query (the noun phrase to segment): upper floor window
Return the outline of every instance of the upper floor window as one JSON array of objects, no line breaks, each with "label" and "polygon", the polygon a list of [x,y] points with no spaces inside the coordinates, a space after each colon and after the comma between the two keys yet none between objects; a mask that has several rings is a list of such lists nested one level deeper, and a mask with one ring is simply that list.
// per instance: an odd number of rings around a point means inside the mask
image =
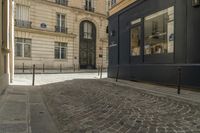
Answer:
[{"label": "upper floor window", "polygon": [[18,57],[31,57],[31,39],[21,38],[15,38],[15,56]]},{"label": "upper floor window", "polygon": [[56,17],[57,23],[56,21],[56,25],[55,29],[56,27],[56,32],[60,32],[67,33],[67,28],[65,28],[65,15],[63,14],[57,13]]},{"label": "upper floor window", "polygon": [[83,27],[84,37],[83,35],[84,39],[92,39],[92,23],[88,22],[84,22]]},{"label": "upper floor window", "polygon": [[56,3],[62,5],[67,6],[68,4],[68,0],[56,0]]},{"label": "upper floor window", "polygon": [[30,18],[29,14],[29,11],[30,7],[29,6],[21,5],[17,4],[16,7],[16,19],[20,20],[29,21],[29,16]]},{"label": "upper floor window", "polygon": [[111,0],[111,6],[114,6],[116,4],[116,0]]},{"label": "upper floor window", "polygon": [[85,0],[85,10],[94,12],[94,0]]},{"label": "upper floor window", "polygon": [[67,55],[67,43],[56,42],[55,45],[55,51],[54,49],[55,53],[54,51],[55,55],[55,59],[66,59]]},{"label": "upper floor window", "polygon": [[166,9],[145,17],[144,27],[145,33],[144,31],[145,37],[145,46],[144,51],[145,55],[158,54],[173,53],[174,51],[174,7],[169,7],[171,8]]},{"label": "upper floor window", "polygon": [[31,7],[27,6],[17,4],[16,7],[16,14],[15,21],[15,25],[19,27],[23,27],[30,28],[31,27],[30,16],[30,11],[29,13],[30,8]]}]

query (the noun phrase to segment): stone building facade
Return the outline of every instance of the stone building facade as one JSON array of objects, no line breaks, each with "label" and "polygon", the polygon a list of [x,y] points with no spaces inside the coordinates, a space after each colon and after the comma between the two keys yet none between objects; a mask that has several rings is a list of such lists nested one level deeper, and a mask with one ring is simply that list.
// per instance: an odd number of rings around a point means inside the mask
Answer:
[{"label": "stone building facade", "polygon": [[13,5],[14,5],[12,0],[0,0],[0,96],[2,92],[7,87],[10,82],[12,82],[13,76],[13,67],[14,69],[13,62],[14,57],[13,54],[13,34],[14,30],[13,23],[12,11]]},{"label": "stone building facade", "polygon": [[61,65],[63,69],[70,69],[74,67],[82,69],[92,69],[96,68],[100,65],[103,65],[103,67],[107,67],[108,61],[108,42],[107,27],[108,23],[107,21],[107,17],[109,6],[109,0],[16,0],[15,3],[15,68],[18,69],[23,67],[27,68],[31,68],[33,64],[36,64],[36,68],[59,69]]}]

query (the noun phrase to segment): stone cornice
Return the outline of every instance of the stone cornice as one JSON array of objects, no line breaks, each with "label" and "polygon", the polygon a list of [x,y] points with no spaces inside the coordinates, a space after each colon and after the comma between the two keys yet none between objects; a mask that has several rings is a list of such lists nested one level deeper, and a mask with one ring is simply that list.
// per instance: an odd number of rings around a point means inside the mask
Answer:
[{"label": "stone cornice", "polygon": [[28,28],[24,28],[16,27],[15,25],[15,31],[29,32],[32,33],[41,34],[53,36],[59,36],[64,37],[75,38],[77,35],[70,33],[64,34],[66,33],[60,33],[52,31],[43,30],[39,29]]},{"label": "stone cornice", "polygon": [[31,0],[33,1],[41,3],[51,5],[49,6],[54,6],[65,9],[71,10],[73,12],[77,12],[87,14],[92,16],[101,17],[106,19],[109,17],[107,15],[96,12],[92,12],[86,11],[83,9],[75,7],[70,6],[66,6],[60,5],[50,1],[44,0]]}]

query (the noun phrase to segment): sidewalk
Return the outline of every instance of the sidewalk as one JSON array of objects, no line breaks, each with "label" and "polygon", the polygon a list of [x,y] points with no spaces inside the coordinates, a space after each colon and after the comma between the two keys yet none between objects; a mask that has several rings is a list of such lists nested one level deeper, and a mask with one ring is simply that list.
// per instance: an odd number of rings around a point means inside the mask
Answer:
[{"label": "sidewalk", "polygon": [[51,118],[39,92],[36,90],[39,88],[28,86],[10,86],[7,90],[5,95],[1,96],[0,103],[1,104],[0,109],[0,133],[58,133],[58,131],[55,126]]},{"label": "sidewalk", "polygon": [[158,85],[151,84],[139,82],[130,81],[126,80],[118,80],[118,82],[115,81],[115,79],[108,78],[103,80],[114,83],[118,85],[124,86],[131,87],[138,90],[145,91],[149,93],[151,93],[155,95],[161,95],[165,97],[175,98],[177,100],[181,100],[195,104],[194,103],[200,104],[200,92],[195,91],[185,90],[181,89],[181,93],[179,96],[177,93],[177,89],[175,88],[169,87]]}]

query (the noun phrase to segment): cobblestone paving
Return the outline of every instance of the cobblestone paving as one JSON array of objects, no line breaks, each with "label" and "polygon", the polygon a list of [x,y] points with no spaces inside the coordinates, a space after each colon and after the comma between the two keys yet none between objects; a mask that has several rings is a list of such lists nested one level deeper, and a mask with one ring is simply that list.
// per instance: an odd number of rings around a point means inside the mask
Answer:
[{"label": "cobblestone paving", "polygon": [[119,86],[115,84],[99,80],[75,80],[69,81],[48,85],[43,86],[43,92],[44,98],[52,115],[60,129],[62,133],[200,133],[200,106],[196,104],[187,103],[177,99],[177,100],[167,98],[167,97],[149,94],[146,92],[136,90],[132,88]]}]

